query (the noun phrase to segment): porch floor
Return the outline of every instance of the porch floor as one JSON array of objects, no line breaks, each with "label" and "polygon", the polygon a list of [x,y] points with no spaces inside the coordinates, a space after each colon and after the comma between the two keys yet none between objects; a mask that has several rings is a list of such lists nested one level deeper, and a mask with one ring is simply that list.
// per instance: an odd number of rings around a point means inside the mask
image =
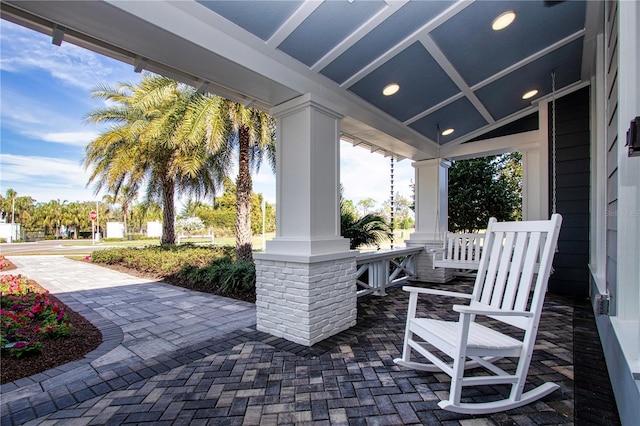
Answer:
[{"label": "porch floor", "polygon": [[[20,397],[20,382],[3,386],[2,425],[29,424],[150,424],[158,425],[291,424],[397,425],[402,424],[447,425],[545,425],[570,424],[615,425],[620,423],[592,314],[587,301],[551,294],[547,297],[528,381],[531,385],[550,380],[560,384],[560,389],[531,405],[501,413],[478,416],[463,415],[440,410],[437,405],[439,398],[448,395],[449,376],[403,369],[392,363],[401,351],[408,298],[398,285],[390,289],[386,297],[367,296],[358,300],[358,325],[351,329],[309,348],[256,331],[255,326],[242,326],[223,335],[145,360],[122,365],[96,375],[68,382],[40,395]],[[476,390],[465,390],[462,397],[478,400],[504,393],[505,387],[487,386]],[[448,315],[447,300],[423,303],[421,309],[433,315]],[[451,284],[433,287],[470,292],[472,283],[461,279]]]}]

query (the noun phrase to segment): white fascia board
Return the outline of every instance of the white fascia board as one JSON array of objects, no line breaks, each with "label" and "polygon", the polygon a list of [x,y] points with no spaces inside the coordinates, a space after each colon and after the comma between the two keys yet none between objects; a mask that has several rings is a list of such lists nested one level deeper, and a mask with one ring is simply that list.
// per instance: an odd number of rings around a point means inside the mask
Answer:
[{"label": "white fascia board", "polygon": [[524,151],[539,148],[539,130],[533,131],[525,132],[511,135],[482,140],[482,141],[473,142],[457,145],[452,147],[444,146],[441,151],[441,157],[456,160],[481,157],[491,155],[517,151]]}]

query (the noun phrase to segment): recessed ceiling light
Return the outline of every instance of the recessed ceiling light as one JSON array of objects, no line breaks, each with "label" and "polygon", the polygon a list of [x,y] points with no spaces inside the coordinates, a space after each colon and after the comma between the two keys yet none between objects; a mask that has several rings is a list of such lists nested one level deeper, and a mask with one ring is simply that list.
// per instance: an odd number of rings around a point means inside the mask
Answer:
[{"label": "recessed ceiling light", "polygon": [[515,12],[511,11],[508,11],[503,13],[496,17],[492,23],[492,29],[496,31],[502,30],[511,24],[514,20],[516,16]]},{"label": "recessed ceiling light", "polygon": [[400,87],[398,84],[394,83],[387,85],[383,90],[383,95],[388,96],[394,95],[394,94],[398,92]]},{"label": "recessed ceiling light", "polygon": [[442,136],[447,136],[453,133],[454,131],[453,127],[448,129],[444,129],[446,130],[442,131]]},{"label": "recessed ceiling light", "polygon": [[529,99],[533,97],[538,94],[538,90],[536,89],[526,92],[522,97],[522,99]]}]

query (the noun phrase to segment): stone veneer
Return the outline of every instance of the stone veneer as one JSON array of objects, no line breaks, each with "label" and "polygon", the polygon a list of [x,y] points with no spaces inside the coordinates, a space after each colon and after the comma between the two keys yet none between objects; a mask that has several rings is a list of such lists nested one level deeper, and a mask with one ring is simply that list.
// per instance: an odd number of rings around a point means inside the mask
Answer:
[{"label": "stone veneer", "polygon": [[311,262],[286,259],[278,260],[273,256],[256,258],[256,291],[257,329],[302,345],[310,346],[331,336],[354,326],[357,318],[357,306],[355,276],[356,272],[356,255],[350,254],[336,259]]},{"label": "stone veneer", "polygon": [[451,281],[454,277],[452,269],[444,268],[433,268],[433,255],[431,250],[436,249],[442,249],[443,245],[443,241],[421,242],[413,242],[407,239],[406,244],[407,247],[424,247],[424,250],[416,256],[416,276],[413,280],[418,281],[436,283],[445,283]]}]

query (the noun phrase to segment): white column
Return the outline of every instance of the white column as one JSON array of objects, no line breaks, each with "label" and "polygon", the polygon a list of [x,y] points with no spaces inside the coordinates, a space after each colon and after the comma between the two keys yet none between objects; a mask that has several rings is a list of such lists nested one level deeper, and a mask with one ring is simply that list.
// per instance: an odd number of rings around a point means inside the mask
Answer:
[{"label": "white column", "polygon": [[541,142],[538,146],[521,149],[522,159],[522,169],[523,173],[522,182],[522,206],[523,220],[548,220],[550,216],[548,212],[549,207],[548,198],[549,194],[548,187],[549,183],[548,176],[548,164],[547,145],[546,140]]},{"label": "white column", "polygon": [[417,279],[422,281],[443,283],[453,279],[452,271],[442,268],[433,269],[431,250],[442,248],[443,244],[443,235],[448,231],[448,170],[451,165],[449,161],[441,159],[421,160],[412,164],[415,170],[415,206],[416,230],[405,243],[409,247],[424,247],[425,251],[418,256],[416,265],[417,273]]},{"label": "white column", "polygon": [[305,95],[274,108],[271,113],[277,119],[276,226],[276,237],[267,243],[267,252],[310,256],[349,251],[349,241],[340,236],[339,205],[339,121],[341,116],[321,104],[316,97]]},{"label": "white column", "polygon": [[448,231],[448,170],[451,165],[449,161],[441,159],[433,159],[414,162],[413,166],[415,170],[415,217],[416,231],[410,236],[410,240],[427,240],[442,239],[442,234]]},{"label": "white column", "polygon": [[308,94],[273,108],[271,113],[277,120],[276,223],[276,238],[267,242],[265,253],[254,255],[256,263],[257,329],[308,346],[355,325],[357,312],[355,275],[356,269],[356,252],[349,250],[349,240],[340,236],[339,203],[339,121],[341,117],[333,106],[315,96]]}]

